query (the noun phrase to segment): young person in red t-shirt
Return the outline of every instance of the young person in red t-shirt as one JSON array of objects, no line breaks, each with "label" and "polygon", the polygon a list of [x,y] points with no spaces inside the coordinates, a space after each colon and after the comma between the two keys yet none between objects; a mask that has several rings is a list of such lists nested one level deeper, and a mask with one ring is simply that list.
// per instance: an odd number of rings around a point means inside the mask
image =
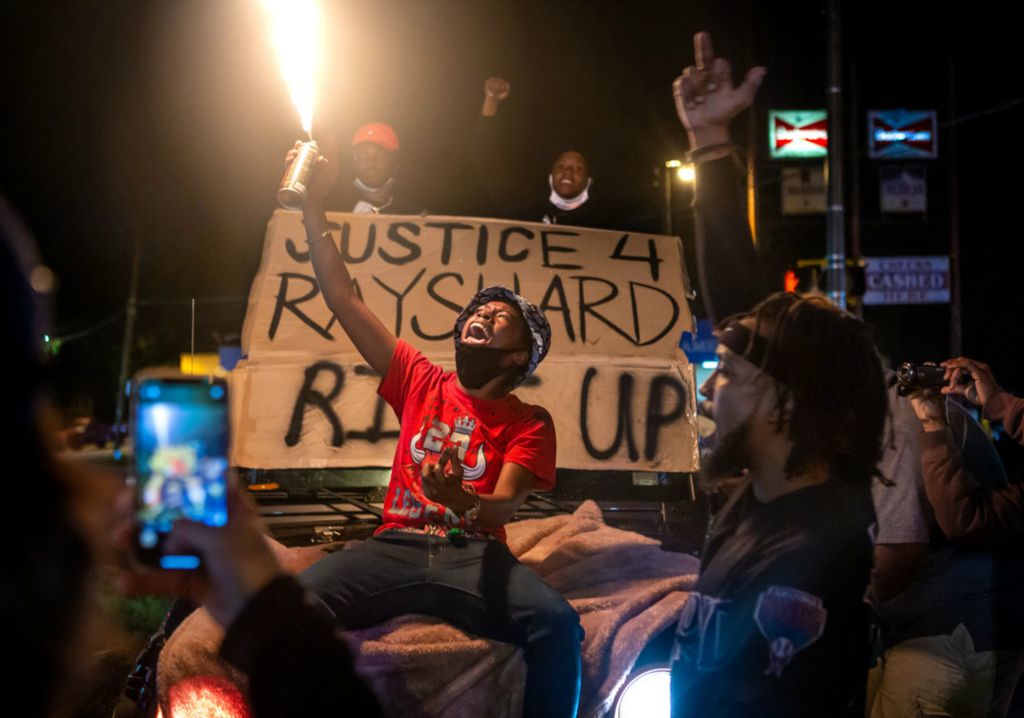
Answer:
[{"label": "young person in red t-shirt", "polygon": [[395,409],[401,428],[384,509],[384,522],[372,538],[353,549],[332,553],[299,577],[348,628],[370,626],[404,613],[432,614],[474,634],[522,645],[528,670],[523,709],[526,716],[574,716],[576,711],[581,669],[579,617],[567,602],[532,570],[519,563],[504,544],[504,527],[532,491],[553,487],[555,475],[555,432],[551,416],[541,407],[523,403],[509,392],[528,378],[547,353],[551,339],[549,323],[535,306],[505,287],[491,287],[476,294],[457,319],[454,332],[457,372],[445,372],[388,330],[356,294],[350,275],[329,233],[323,201],[334,180],[332,163],[319,159],[302,215],[313,264],[324,299],[364,359],[383,377],[378,393]]}]

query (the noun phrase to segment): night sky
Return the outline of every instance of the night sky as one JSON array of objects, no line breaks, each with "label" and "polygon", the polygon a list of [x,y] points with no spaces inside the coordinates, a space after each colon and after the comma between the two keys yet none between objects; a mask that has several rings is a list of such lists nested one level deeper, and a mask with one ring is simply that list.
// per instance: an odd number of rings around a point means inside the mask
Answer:
[{"label": "night sky", "polygon": [[[4,153],[0,189],[36,235],[42,255],[61,279],[53,319],[54,335],[68,337],[57,356],[62,403],[111,417],[133,241],[142,243],[138,345],[133,368],[174,361],[189,345],[189,299],[199,298],[197,350],[211,350],[238,335],[286,150],[301,132],[277,68],[257,3],[249,0],[187,0],[68,3],[38,0],[6,3],[0,38]],[[737,81],[753,61],[770,70],[754,110],[761,248],[778,286],[789,261],[825,254],[824,218],[787,219],[779,213],[780,163],[767,160],[767,109],[824,107],[827,56],[824,2],[683,2],[378,0],[374,2],[324,2],[332,34],[316,134],[332,130],[344,143],[358,125],[373,119],[393,123],[402,141],[402,186],[436,214],[482,213],[469,152],[485,77],[500,74],[512,82],[512,96],[500,109],[510,158],[542,191],[553,155],[571,145],[589,155],[598,192],[629,208],[628,224],[658,229],[661,193],[653,169],[688,149],[669,94],[671,81],[692,58],[692,34],[701,28],[712,32],[717,53],[732,60]],[[1018,219],[1024,119],[1018,68],[1020,39],[996,4],[974,3],[975,14],[935,15],[927,3],[904,10],[887,3],[847,3],[845,27],[846,102],[859,143],[861,238],[865,256],[948,253],[952,171],[959,189],[965,353],[991,363],[1004,386],[1024,391],[1024,366],[1012,348],[1020,332],[1016,315],[1023,252]],[[866,109],[937,109],[940,125],[939,159],[928,162],[928,215],[894,218],[878,212],[878,162],[863,157]],[[949,344],[948,306],[868,310],[883,349],[895,361],[945,358]],[[692,236],[685,189],[676,194],[675,230],[689,243]],[[746,115],[735,123],[734,136],[745,147],[750,136]]]}]

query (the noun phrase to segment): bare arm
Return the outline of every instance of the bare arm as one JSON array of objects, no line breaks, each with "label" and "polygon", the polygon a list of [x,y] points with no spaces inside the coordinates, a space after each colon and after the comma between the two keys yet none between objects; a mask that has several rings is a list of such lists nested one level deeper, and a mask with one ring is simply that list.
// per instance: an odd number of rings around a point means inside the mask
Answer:
[{"label": "bare arm", "polygon": [[317,163],[303,210],[303,221],[316,278],[325,301],[361,355],[378,374],[386,376],[398,340],[357,295],[349,272],[328,231],[328,224],[324,209],[324,199],[336,180],[336,170],[327,159],[321,156]]}]

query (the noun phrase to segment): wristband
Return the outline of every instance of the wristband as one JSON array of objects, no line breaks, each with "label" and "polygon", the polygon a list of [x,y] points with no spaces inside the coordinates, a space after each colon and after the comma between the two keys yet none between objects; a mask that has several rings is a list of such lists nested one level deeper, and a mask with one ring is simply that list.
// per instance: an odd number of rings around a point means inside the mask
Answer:
[{"label": "wristband", "polygon": [[307,245],[311,245],[318,240],[325,239],[325,238],[331,240],[331,229],[326,229],[316,237],[312,239],[306,238]]},{"label": "wristband", "polygon": [[711,154],[724,150],[728,150],[730,155],[735,152],[735,145],[730,142],[724,142],[700,147],[692,150],[687,153],[687,158],[690,163],[699,163],[704,158]]}]

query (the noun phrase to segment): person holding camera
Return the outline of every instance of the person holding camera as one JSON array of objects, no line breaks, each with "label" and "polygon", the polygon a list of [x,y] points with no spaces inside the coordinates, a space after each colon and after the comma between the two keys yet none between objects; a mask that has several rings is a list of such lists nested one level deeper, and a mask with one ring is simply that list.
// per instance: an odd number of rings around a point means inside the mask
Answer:
[{"label": "person holding camera", "polygon": [[1008,479],[998,455],[978,421],[958,403],[944,400],[943,395],[960,395],[985,407],[985,416],[1005,420],[1008,432],[1020,441],[1021,403],[998,388],[988,366],[962,357],[943,362],[945,386],[941,392],[910,383],[893,400],[893,437],[882,466],[894,486],[876,486],[874,492],[879,523],[873,595],[885,650],[874,673],[869,696],[872,718],[927,713],[962,716],[1005,716],[1024,667],[1024,634],[1018,616],[1024,597],[1024,563],[1009,549],[1015,501],[1019,525],[1020,492]]},{"label": "person holding camera", "polygon": [[[980,408],[984,417],[1001,423],[1009,436],[1016,442],[1024,444],[1024,399],[1013,396],[1000,387],[988,365],[965,357],[958,357],[942,362],[948,383],[940,392],[918,391],[910,397],[915,411],[924,428],[919,438],[925,488],[940,527],[951,541],[983,549],[1001,549],[1024,536],[1024,484],[1011,482],[994,488],[982,486],[965,466],[963,457],[950,432],[944,396],[961,396]],[[963,373],[970,379],[965,383],[958,380]]]},{"label": "person holding camera", "polygon": [[[1002,715],[1012,694],[1012,674],[1005,679],[999,665],[1012,666],[996,646],[1009,647],[994,612],[1007,596],[998,579],[1009,566],[997,556],[951,543],[936,520],[936,512],[926,492],[921,448],[922,423],[916,414],[912,398],[921,384],[921,374],[937,371],[940,381],[945,376],[941,367],[900,367],[890,390],[890,419],[885,452],[872,491],[877,519],[875,558],[871,596],[878,623],[879,657],[869,677],[868,704],[872,718],[918,715],[919,709],[934,715],[977,716]],[[943,411],[950,439],[956,445],[969,472],[989,486],[1005,483],[1007,477],[999,456],[981,425],[960,405],[952,402]]]}]

